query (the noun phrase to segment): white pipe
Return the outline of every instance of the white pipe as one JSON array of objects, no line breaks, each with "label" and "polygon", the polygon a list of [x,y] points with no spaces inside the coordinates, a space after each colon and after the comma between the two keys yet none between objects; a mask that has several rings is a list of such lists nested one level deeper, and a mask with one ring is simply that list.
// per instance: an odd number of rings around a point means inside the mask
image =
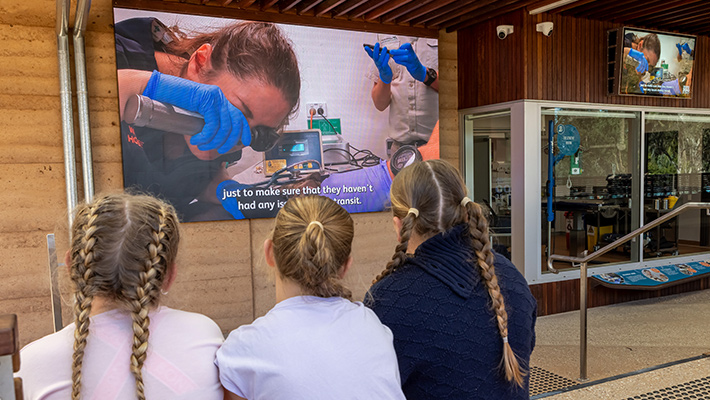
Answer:
[{"label": "white pipe", "polygon": [[93,167],[90,128],[87,82],[84,34],[91,4],[91,0],[78,0],[76,10],[73,36],[75,69],[77,92],[77,100],[80,134],[84,191],[85,202],[91,201],[94,194]]},{"label": "white pipe", "polygon": [[72,212],[77,204],[76,172],[75,157],[71,84],[68,32],[68,25],[70,0],[57,0],[57,16],[56,27],[59,73],[62,123],[66,188],[69,225],[70,227],[73,219]]}]

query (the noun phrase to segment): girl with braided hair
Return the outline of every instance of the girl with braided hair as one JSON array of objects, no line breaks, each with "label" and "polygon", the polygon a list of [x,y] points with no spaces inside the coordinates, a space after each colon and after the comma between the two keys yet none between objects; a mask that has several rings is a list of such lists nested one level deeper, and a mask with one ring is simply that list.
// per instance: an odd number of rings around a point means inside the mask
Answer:
[{"label": "girl with braided hair", "polygon": [[395,177],[390,192],[395,228],[399,241],[394,255],[384,271],[377,277],[367,296],[366,303],[393,332],[403,389],[407,399],[527,399],[529,382],[527,374],[530,356],[535,340],[536,303],[523,276],[506,258],[492,252],[486,216],[481,207],[469,199],[462,178],[454,167],[442,160],[429,160],[406,167]]},{"label": "girl with braided hair", "polygon": [[220,329],[213,321],[205,316],[160,306],[161,294],[165,294],[176,276],[176,260],[180,236],[178,219],[173,207],[152,197],[141,195],[115,194],[97,198],[87,204],[80,205],[75,212],[71,230],[72,236],[71,248],[67,251],[66,261],[74,287],[74,306],[75,322],[60,331],[31,343],[22,350],[22,368],[18,375],[23,379],[25,397],[32,400],[101,399],[223,399],[223,394],[213,357],[223,340]]},{"label": "girl with braided hair", "polygon": [[232,332],[218,352],[216,360],[227,399],[272,400],[403,399],[391,330],[381,324],[372,311],[359,302],[351,302],[351,292],[340,282],[352,263],[351,248],[354,231],[353,222],[349,214],[333,200],[318,195],[290,198],[277,215],[273,232],[264,244],[265,258],[268,265],[276,269],[276,304],[265,316]]}]

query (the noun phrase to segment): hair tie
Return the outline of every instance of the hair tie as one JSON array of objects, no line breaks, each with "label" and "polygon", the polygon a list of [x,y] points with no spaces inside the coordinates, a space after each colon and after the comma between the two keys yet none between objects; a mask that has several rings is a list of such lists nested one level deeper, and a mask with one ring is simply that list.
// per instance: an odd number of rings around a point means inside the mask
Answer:
[{"label": "hair tie", "polygon": [[508,336],[504,336],[506,337],[503,337],[503,341],[504,343],[508,343]]},{"label": "hair tie", "polygon": [[324,230],[324,227],[322,223],[314,220],[315,221],[311,221],[307,227],[309,227],[314,224],[318,225],[321,229],[322,230]]},{"label": "hair tie", "polygon": [[463,198],[460,203],[462,205],[460,206],[466,207],[466,205],[473,201],[468,197],[467,196]]},{"label": "hair tie", "polygon": [[419,215],[419,210],[415,208],[410,208],[407,215],[411,214],[415,214],[414,215],[416,219]]}]

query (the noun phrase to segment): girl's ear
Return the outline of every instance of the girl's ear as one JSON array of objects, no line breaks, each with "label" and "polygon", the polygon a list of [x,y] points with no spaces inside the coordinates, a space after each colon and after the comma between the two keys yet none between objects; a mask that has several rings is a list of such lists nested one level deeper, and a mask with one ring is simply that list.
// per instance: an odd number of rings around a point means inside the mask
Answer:
[{"label": "girl's ear", "polygon": [[168,272],[165,280],[162,286],[162,290],[166,291],[167,292],[170,288],[174,282],[177,276],[177,266],[174,262],[168,269]]},{"label": "girl's ear", "polygon": [[353,257],[352,256],[353,255],[349,256],[345,263],[341,268],[338,274],[338,278],[343,279],[346,274],[352,265],[353,261]]},{"label": "girl's ear", "polygon": [[393,221],[394,229],[397,235],[397,241],[400,242],[401,240],[402,221],[399,217],[393,216]]},{"label": "girl's ear", "polygon": [[266,239],[264,243],[264,251],[266,263],[271,267],[276,267],[275,258],[273,245],[273,241],[270,239]]},{"label": "girl's ear", "polygon": [[211,62],[211,56],[213,49],[212,44],[205,43],[198,48],[191,56],[188,62],[187,74],[188,79],[195,80],[196,77],[203,76],[204,73],[212,69]]}]

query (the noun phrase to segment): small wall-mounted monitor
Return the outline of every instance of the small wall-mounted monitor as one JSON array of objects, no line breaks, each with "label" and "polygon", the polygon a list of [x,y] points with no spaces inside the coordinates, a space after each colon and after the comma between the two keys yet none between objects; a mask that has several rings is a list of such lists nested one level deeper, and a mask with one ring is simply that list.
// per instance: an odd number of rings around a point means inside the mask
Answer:
[{"label": "small wall-mounted monitor", "polygon": [[609,94],[683,98],[691,98],[693,71],[695,63],[696,36],[659,32],[634,28],[624,27],[608,32],[608,56]]}]

